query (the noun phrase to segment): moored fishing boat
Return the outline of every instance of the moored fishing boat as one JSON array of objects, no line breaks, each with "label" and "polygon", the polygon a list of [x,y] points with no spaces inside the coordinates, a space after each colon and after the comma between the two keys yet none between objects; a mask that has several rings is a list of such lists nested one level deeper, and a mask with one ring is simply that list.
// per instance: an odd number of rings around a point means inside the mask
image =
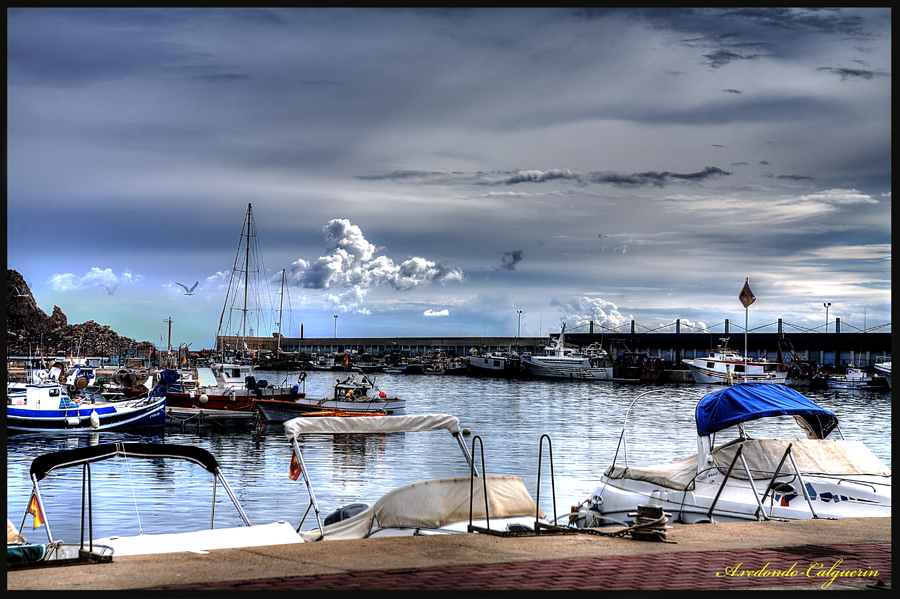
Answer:
[{"label": "moored fishing boat", "polygon": [[344,379],[338,379],[335,384],[333,397],[320,399],[305,397],[300,397],[284,400],[261,398],[256,400],[255,404],[259,409],[262,416],[270,423],[281,423],[308,413],[326,410],[336,410],[349,414],[369,413],[391,415],[389,416],[406,414],[406,399],[388,397],[387,393],[378,389],[374,382],[364,375],[360,380],[351,375]]},{"label": "moored fishing boat", "polygon": [[82,392],[88,384],[85,376],[70,384],[64,385],[54,378],[48,378],[37,384],[27,384],[23,392],[8,395],[7,416],[7,431],[11,433],[34,432],[69,432],[111,430],[163,425],[166,402],[165,389],[155,389],[138,398],[119,402],[110,402]]},{"label": "moored fishing boat", "polygon": [[542,354],[524,355],[521,359],[521,364],[523,368],[530,376],[542,378],[577,379],[586,380],[609,381],[613,379],[613,365],[608,353],[599,346],[592,345],[582,350],[569,349],[565,347],[565,323],[563,323],[560,334],[553,346],[546,348]]},{"label": "moored fishing boat", "polygon": [[[891,513],[891,472],[861,441],[825,438],[835,429],[839,432],[837,416],[787,386],[749,383],[730,386],[703,397],[695,407],[698,453],[660,466],[635,466],[628,464],[626,434],[629,413],[639,399],[652,393],[670,393],[665,391],[651,391],[637,396],[628,409],[613,464],[602,474],[598,485],[571,516],[578,527],[627,524],[639,505],[658,506],[681,523],[745,521],[749,520],[872,517],[888,517]],[[791,415],[803,432],[802,438],[753,438],[745,432],[750,422],[764,430],[765,421]],[[718,442],[726,429],[737,432],[737,438],[723,443]]]},{"label": "moored fishing boat", "polygon": [[881,375],[874,375],[867,373],[864,368],[854,365],[849,365],[846,369],[844,375],[833,375],[826,373],[820,373],[812,379],[811,386],[814,389],[870,390],[889,390],[890,386],[886,377]]},{"label": "moored fishing boat", "polygon": [[482,376],[506,378],[518,378],[524,376],[519,354],[514,351],[500,351],[481,354],[473,350],[467,358],[468,372],[469,376]]},{"label": "moored fishing boat", "polygon": [[709,352],[709,356],[682,360],[690,369],[695,382],[703,384],[763,383],[785,384],[787,373],[782,364],[763,359],[749,359],[727,346],[728,338],[721,338],[721,343],[716,349]]},{"label": "moored fishing boat", "polygon": [[466,364],[461,358],[441,356],[422,367],[422,373],[430,375],[466,375],[468,371]]},{"label": "moored fishing boat", "polygon": [[262,399],[285,401],[291,401],[295,399],[305,397],[304,385],[306,376],[305,372],[299,372],[297,383],[289,385],[285,380],[277,385],[270,385],[266,379],[256,378],[250,365],[238,364],[218,364],[210,371],[216,382],[216,386],[200,385],[193,389],[178,391],[170,391],[167,396],[169,407],[181,407],[244,411],[254,409],[256,401]]}]

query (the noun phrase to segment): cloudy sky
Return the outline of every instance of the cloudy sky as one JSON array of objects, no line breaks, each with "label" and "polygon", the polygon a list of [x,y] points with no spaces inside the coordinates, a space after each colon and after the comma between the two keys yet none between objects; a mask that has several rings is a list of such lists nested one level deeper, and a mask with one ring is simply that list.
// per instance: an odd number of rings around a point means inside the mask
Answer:
[{"label": "cloudy sky", "polygon": [[[285,278],[283,333],[326,337],[339,336],[502,335],[538,336],[586,324],[614,328],[636,321],[639,330],[652,330],[680,319],[688,327],[718,329],[726,318],[743,328],[745,312],[737,297],[747,277],[757,299],[749,313],[751,331],[783,318],[787,331],[824,331],[824,301],[851,331],[891,323],[891,10],[881,9],[556,10],[207,9],[8,9],[7,266],[22,273],[43,310],[59,305],[72,323],[94,320],[128,336],[158,342],[171,316],[173,345],[213,346],[248,205],[252,205],[265,276],[264,306],[279,308]],[[269,334],[277,318],[253,314],[258,333]],[[199,282],[192,296],[177,285]]]}]

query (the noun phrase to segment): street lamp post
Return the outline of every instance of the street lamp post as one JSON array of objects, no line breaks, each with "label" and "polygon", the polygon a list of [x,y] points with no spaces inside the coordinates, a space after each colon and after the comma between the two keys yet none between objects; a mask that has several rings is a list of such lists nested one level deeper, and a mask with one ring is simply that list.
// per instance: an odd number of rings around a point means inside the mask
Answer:
[{"label": "street lamp post", "polygon": [[334,317],[335,321],[334,330],[334,337],[336,340],[337,336],[337,323],[338,315],[335,314]]},{"label": "street lamp post", "polygon": [[828,329],[828,310],[831,305],[832,305],[829,301],[828,303],[822,303],[825,308],[826,315],[825,322],[825,333],[827,333]]}]

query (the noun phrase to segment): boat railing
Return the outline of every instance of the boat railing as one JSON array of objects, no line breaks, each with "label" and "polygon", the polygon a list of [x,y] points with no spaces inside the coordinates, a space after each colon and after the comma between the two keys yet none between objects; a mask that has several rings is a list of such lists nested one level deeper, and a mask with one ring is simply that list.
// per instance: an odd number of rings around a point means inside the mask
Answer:
[{"label": "boat railing", "polygon": [[[491,529],[487,486],[489,480],[485,470],[483,442],[479,435],[473,436],[471,453],[474,458],[476,439],[481,451],[481,471],[483,476],[484,504],[486,528],[473,525],[474,488],[474,479],[478,474],[474,466],[474,459],[470,463],[470,511],[467,531],[490,534],[496,536],[532,536],[544,534],[574,534],[583,531],[567,526],[559,526],[555,524],[559,520],[556,509],[556,501],[552,454],[552,445],[549,435],[543,434],[540,440],[537,479],[537,489],[535,501],[535,518],[533,530],[503,530]],[[552,497],[554,516],[552,523],[540,522],[540,489],[542,457],[545,438],[547,441],[548,453],[550,460]]]},{"label": "boat railing", "polygon": [[775,483],[788,457],[793,467],[794,473],[799,481],[801,490],[814,519],[818,518],[801,473],[792,453],[793,443],[789,443],[776,469],[773,474],[761,499],[760,497],[750,469],[743,455],[743,445],[739,445],[728,469],[721,483],[714,499],[707,513],[708,522],[713,522],[712,514],[739,458],[745,472],[758,507],[754,514],[757,520],[771,520],[771,511],[767,517],[763,504],[769,494],[775,487]]}]

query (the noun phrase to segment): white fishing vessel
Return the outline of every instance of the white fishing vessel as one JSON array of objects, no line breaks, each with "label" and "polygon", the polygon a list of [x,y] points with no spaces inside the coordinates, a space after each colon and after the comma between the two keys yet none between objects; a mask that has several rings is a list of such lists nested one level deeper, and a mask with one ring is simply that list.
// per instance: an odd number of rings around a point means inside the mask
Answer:
[{"label": "white fishing vessel", "polygon": [[563,323],[560,334],[553,346],[544,349],[542,354],[525,355],[521,357],[521,364],[530,376],[545,378],[573,379],[588,380],[609,381],[613,379],[613,363],[606,351],[595,345],[579,350],[565,347],[565,323]]},{"label": "white fishing vessel", "polygon": [[[645,392],[635,398],[628,410],[613,464],[601,475],[599,484],[571,517],[578,527],[629,525],[638,506],[659,506],[677,522],[686,523],[864,517],[891,517],[891,470],[860,441],[825,438],[834,430],[840,432],[836,416],[787,386],[749,383],[727,387],[701,398],[695,409],[698,453],[658,466],[638,466],[628,463],[626,433],[629,413],[638,400],[650,394],[671,393],[663,390]],[[799,438],[753,438],[747,432],[752,421],[777,418],[791,415],[801,429]],[[725,442],[726,430],[737,433],[737,438]],[[752,423],[764,431],[765,422]]]},{"label": "white fishing vessel", "polygon": [[690,370],[696,383],[705,384],[758,383],[766,383],[785,384],[788,373],[782,364],[764,359],[749,359],[743,356],[739,352],[727,347],[728,338],[720,338],[721,343],[715,350],[711,350],[709,356],[683,360]]}]

